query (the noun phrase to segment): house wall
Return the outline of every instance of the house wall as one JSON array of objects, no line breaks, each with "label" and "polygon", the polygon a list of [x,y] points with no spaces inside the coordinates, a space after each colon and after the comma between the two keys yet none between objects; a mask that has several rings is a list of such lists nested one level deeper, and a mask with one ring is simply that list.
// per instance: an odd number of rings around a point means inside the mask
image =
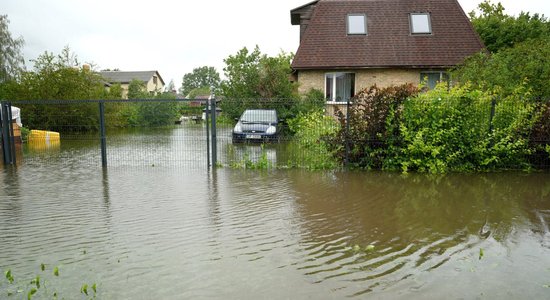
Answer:
[{"label": "house wall", "polygon": [[306,93],[312,88],[318,89],[324,92],[325,86],[325,73],[344,72],[351,72],[355,73],[355,91],[357,92],[365,88],[367,88],[375,84],[380,87],[385,87],[393,85],[399,85],[407,83],[420,84],[420,69],[366,69],[362,70],[344,70],[340,71],[336,70],[315,70],[299,71],[298,73],[299,93]]},{"label": "house wall", "polygon": [[[160,80],[161,79],[157,79],[157,84],[154,84],[153,79],[152,77],[148,82],[145,83],[146,89],[148,92],[152,92],[161,91],[164,89],[164,86]],[[128,94],[129,84],[127,83],[123,83],[121,84],[122,92],[122,98],[124,99],[128,99]]]},{"label": "house wall", "polygon": [[153,78],[152,76],[146,84],[146,88],[148,92],[155,92],[159,90],[162,91],[164,88],[164,86],[161,81],[159,77],[157,77],[157,82],[155,85]]},{"label": "house wall", "polygon": [[[303,94],[308,92],[312,88],[325,92],[325,73],[344,72],[350,72],[355,73],[355,91],[356,93],[375,84],[380,87],[385,87],[393,85],[399,85],[407,83],[418,84],[420,83],[420,69],[365,69],[361,70],[345,70],[340,71],[336,70],[315,70],[299,71],[298,74],[299,92]],[[334,115],[337,108],[346,113],[346,105],[344,104],[327,103],[326,109],[327,115]]]}]

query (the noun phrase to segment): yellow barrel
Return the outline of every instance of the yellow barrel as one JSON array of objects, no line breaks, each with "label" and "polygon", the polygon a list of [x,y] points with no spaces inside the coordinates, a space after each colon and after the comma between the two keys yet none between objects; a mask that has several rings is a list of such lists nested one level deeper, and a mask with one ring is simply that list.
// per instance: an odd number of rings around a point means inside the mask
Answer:
[{"label": "yellow barrel", "polygon": [[39,130],[31,130],[28,138],[28,142],[31,147],[37,150],[43,150],[47,149],[51,147],[59,147],[60,141],[60,136],[58,132]]}]

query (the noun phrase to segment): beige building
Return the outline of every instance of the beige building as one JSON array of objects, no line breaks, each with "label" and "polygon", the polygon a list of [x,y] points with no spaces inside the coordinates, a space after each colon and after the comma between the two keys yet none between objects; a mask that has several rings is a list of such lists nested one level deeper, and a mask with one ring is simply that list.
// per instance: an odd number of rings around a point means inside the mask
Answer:
[{"label": "beige building", "polygon": [[471,24],[468,18],[456,0],[317,0],[291,10],[291,25],[300,25],[300,44],[292,63],[294,78],[299,83],[299,92],[304,93],[313,88],[324,92],[329,113],[337,106],[342,106],[358,92],[375,84],[380,87],[409,83],[416,84],[423,82],[430,88],[435,86],[437,82],[448,80],[447,70],[463,62],[465,58],[483,50],[484,46]]},{"label": "beige building", "polygon": [[102,71],[98,73],[110,84],[120,84],[123,90],[122,98],[127,99],[129,83],[133,80],[138,80],[144,83],[147,92],[151,93],[153,95],[163,91],[165,84],[163,80],[158,71]]}]

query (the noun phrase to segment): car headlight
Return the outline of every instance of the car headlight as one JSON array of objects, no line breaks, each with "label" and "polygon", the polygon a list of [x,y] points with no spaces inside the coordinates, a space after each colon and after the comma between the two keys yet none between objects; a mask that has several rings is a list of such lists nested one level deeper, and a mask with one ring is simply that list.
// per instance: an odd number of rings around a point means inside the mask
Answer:
[{"label": "car headlight", "polygon": [[236,133],[242,133],[242,127],[240,122],[238,122],[235,126],[233,132]]},{"label": "car headlight", "polygon": [[276,127],[274,126],[269,126],[267,130],[266,129],[266,134],[275,134],[276,132]]}]

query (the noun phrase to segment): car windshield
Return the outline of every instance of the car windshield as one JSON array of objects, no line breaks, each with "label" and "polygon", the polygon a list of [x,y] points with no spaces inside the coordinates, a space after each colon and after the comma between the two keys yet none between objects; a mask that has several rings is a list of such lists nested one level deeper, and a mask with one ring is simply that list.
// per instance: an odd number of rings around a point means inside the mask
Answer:
[{"label": "car windshield", "polygon": [[274,110],[246,110],[241,117],[241,121],[244,123],[277,123],[277,118],[276,111]]}]

